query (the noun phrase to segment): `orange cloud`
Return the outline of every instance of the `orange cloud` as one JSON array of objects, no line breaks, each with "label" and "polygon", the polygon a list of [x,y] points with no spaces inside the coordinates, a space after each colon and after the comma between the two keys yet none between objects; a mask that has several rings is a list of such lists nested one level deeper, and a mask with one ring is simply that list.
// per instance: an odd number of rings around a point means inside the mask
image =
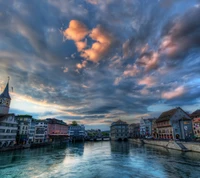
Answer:
[{"label": "orange cloud", "polygon": [[86,24],[84,24],[81,22],[77,20],[71,20],[69,24],[69,27],[63,32],[63,36],[64,35],[66,39],[77,41],[79,41],[85,38],[86,36],[89,32],[89,31],[85,25]]},{"label": "orange cloud", "polygon": [[82,68],[86,67],[87,61],[85,60],[81,63],[76,64],[76,66],[78,69],[82,69]]},{"label": "orange cloud", "polygon": [[86,49],[87,44],[87,40],[83,41],[79,41],[75,42],[77,48],[79,52],[83,50],[85,47]]},{"label": "orange cloud", "polygon": [[102,56],[106,54],[106,53],[110,47],[112,42],[112,38],[110,34],[105,31],[101,26],[97,26],[97,27],[93,29],[89,36],[95,41],[90,49],[83,50],[82,54],[80,55],[90,61],[97,63],[101,58]]},{"label": "orange cloud", "polygon": [[127,67],[123,74],[123,76],[127,77],[130,76],[135,76],[139,71],[139,70],[135,64],[133,66],[129,65]]},{"label": "orange cloud", "polygon": [[162,94],[162,98],[169,99],[170,99],[183,95],[185,92],[185,88],[182,86],[179,87],[172,91],[167,92],[163,92]]}]

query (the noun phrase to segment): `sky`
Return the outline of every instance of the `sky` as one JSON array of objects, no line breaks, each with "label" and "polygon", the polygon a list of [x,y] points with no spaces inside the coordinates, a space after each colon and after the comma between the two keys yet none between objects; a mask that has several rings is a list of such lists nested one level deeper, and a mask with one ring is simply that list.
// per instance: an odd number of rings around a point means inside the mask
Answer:
[{"label": "sky", "polygon": [[61,119],[68,123],[74,120],[81,124],[85,124],[87,128],[99,128],[103,130],[108,130],[111,122],[121,119],[130,123],[138,123],[140,118],[157,117],[164,111],[180,106],[186,111],[190,113],[200,108],[200,0],[194,0],[106,0],[38,0],[30,1],[24,0],[0,0],[0,87],[2,91],[10,75],[10,87],[14,88],[10,91],[11,99],[10,113],[21,114],[29,114],[38,119],[53,118]]}]

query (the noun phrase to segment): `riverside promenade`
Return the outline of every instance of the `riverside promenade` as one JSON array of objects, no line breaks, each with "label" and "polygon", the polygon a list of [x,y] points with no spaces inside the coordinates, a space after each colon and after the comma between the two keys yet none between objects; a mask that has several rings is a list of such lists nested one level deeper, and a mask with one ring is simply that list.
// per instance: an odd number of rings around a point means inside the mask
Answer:
[{"label": "riverside promenade", "polygon": [[185,151],[199,152],[200,154],[200,142],[187,142],[176,140],[161,140],[145,139],[136,139],[132,138],[128,140],[138,143],[147,144],[148,144],[164,147],[170,149],[172,149],[187,152]]}]

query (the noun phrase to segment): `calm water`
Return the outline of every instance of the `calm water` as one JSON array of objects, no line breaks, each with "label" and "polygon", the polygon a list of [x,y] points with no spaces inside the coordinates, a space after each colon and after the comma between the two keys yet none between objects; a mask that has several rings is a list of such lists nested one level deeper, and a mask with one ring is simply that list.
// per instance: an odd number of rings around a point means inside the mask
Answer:
[{"label": "calm water", "polygon": [[200,153],[184,153],[172,150],[167,150],[163,148],[154,146],[143,145],[127,142],[113,142],[105,141],[103,142],[90,142],[75,144],[70,144],[62,148],[43,148],[10,152],[4,153],[0,153],[0,178],[42,178],[49,178],[47,177],[56,178],[72,178],[76,177],[87,178],[101,178],[111,177],[115,178],[138,177],[150,178],[157,177],[175,177],[173,178],[182,177],[192,177],[196,178],[200,177]]}]

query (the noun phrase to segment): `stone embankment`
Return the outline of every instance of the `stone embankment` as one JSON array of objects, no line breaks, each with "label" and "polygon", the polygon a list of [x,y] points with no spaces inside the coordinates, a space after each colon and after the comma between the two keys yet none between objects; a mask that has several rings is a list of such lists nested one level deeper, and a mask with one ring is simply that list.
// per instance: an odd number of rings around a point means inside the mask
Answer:
[{"label": "stone embankment", "polygon": [[149,144],[159,146],[161,146],[169,149],[173,149],[181,151],[187,151],[200,152],[200,143],[196,142],[186,142],[170,140],[169,141],[161,140],[156,140],[140,139],[130,139],[128,140],[133,141],[138,143]]}]

